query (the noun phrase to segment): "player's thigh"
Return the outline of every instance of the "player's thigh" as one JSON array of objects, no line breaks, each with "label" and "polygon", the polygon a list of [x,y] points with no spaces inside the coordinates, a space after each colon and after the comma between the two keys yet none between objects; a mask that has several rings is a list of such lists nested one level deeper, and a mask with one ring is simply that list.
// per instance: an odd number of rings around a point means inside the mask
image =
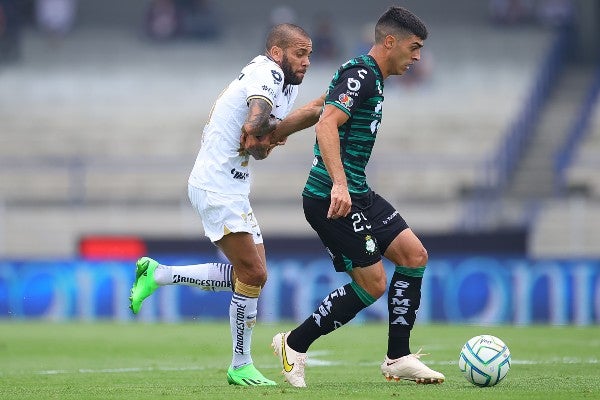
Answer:
[{"label": "player's thigh", "polygon": [[263,286],[266,280],[266,269],[264,257],[264,251],[262,251],[262,256],[259,246],[264,250],[263,245],[256,245],[250,233],[242,232],[234,232],[224,236],[215,243],[221,250],[233,266],[236,278],[247,284],[257,286]]},{"label": "player's thigh", "polygon": [[408,225],[398,211],[386,200],[375,192],[371,192],[370,200],[367,207],[365,208],[365,212],[371,222],[371,228],[377,239],[381,252],[385,255],[388,248],[394,240],[400,233],[408,228]]},{"label": "player's thigh", "polygon": [[372,203],[368,209],[368,214],[369,218],[372,222],[372,229],[376,237],[384,256],[397,265],[408,267],[419,267],[424,266],[427,262],[427,253],[419,238],[415,235],[399,212],[386,200],[377,194],[373,193]]},{"label": "player's thigh", "polygon": [[335,219],[326,218],[329,205],[329,199],[323,200],[303,197],[303,206],[306,219],[319,236],[333,262],[336,272],[347,272],[356,268],[367,267],[375,264],[381,260],[381,255],[375,237],[371,231],[369,222],[363,214],[353,209],[347,217]]},{"label": "player's thigh", "polygon": [[264,258],[262,257],[257,245],[254,242],[251,234],[244,232],[234,232],[226,235],[216,242],[215,243],[228,259],[235,266],[249,269],[259,265],[264,267]]},{"label": "player's thigh", "polygon": [[236,277],[245,283],[255,285],[263,285],[266,280],[266,262],[262,236],[258,222],[255,217],[247,196],[216,193],[189,186],[188,190],[190,200],[200,215],[206,236],[220,248],[233,266]]},{"label": "player's thigh", "polygon": [[428,255],[426,250],[419,238],[414,233],[409,227],[397,235],[385,251],[384,256],[390,260],[396,265],[412,268],[424,267],[428,261]]}]

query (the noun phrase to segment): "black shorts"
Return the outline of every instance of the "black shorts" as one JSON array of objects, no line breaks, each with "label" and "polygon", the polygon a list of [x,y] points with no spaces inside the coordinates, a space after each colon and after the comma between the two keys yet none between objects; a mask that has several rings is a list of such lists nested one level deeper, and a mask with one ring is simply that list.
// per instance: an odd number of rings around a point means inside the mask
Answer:
[{"label": "black shorts", "polygon": [[382,197],[372,191],[362,196],[351,196],[352,202],[351,212],[345,217],[337,219],[328,219],[327,214],[330,204],[330,198],[324,199],[319,199],[303,196],[303,207],[306,220],[317,233],[332,259],[336,271],[341,272],[349,271],[357,267],[365,267],[377,263],[385,252],[387,248],[400,232],[408,228],[407,224],[394,207]]}]

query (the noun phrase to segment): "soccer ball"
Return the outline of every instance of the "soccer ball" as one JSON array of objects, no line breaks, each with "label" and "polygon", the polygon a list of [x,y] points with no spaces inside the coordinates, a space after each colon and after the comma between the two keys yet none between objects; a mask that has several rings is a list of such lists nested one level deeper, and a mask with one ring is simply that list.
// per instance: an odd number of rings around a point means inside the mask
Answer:
[{"label": "soccer ball", "polygon": [[467,380],[473,384],[480,387],[493,386],[502,380],[506,375],[510,368],[511,358],[509,349],[501,339],[491,335],[478,335],[468,340],[462,348],[458,362],[459,368]]}]

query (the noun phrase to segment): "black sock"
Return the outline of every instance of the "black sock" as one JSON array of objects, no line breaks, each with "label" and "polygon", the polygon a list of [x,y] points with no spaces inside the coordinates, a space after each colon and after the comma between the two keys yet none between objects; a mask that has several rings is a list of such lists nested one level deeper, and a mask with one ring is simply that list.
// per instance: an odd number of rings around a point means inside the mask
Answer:
[{"label": "black sock", "polygon": [[357,313],[371,304],[376,300],[354,281],[331,292],[321,303],[319,307],[304,322],[291,332],[287,339],[288,345],[294,350],[302,353],[306,352],[311,344],[318,338],[329,333],[350,321],[355,317]]},{"label": "black sock", "polygon": [[[420,305],[422,277],[425,268],[410,269],[401,267],[397,267],[389,286],[388,295],[389,328],[388,341],[388,347],[387,356],[391,359],[395,359],[410,354],[410,332],[413,328],[417,312]],[[407,271],[410,275],[406,275]]]}]

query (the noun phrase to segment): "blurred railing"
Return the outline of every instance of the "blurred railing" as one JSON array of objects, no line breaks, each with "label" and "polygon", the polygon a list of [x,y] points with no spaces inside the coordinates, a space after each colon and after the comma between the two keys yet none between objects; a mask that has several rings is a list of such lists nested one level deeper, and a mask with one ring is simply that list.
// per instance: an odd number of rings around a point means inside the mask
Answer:
[{"label": "blurred railing", "polygon": [[[0,202],[9,205],[32,205],[37,206],[52,205],[77,206],[109,203],[114,205],[136,203],[143,204],[177,204],[182,200],[187,201],[187,177],[193,165],[193,157],[189,155],[182,157],[166,157],[150,156],[141,158],[121,157],[90,157],[68,155],[52,157],[0,157]],[[402,201],[429,198],[448,200],[458,197],[466,180],[473,179],[481,159],[464,157],[460,155],[449,155],[424,161],[422,155],[408,155],[391,161],[387,159],[374,159],[367,172],[372,185],[395,200]],[[273,160],[268,164],[254,163],[253,199],[257,203],[275,202],[283,204],[292,199],[297,200],[307,173],[311,157],[304,154],[300,157],[286,155],[284,163],[281,159]],[[409,190],[398,184],[399,173],[394,173],[392,180],[390,171],[398,169],[407,177],[417,175],[429,177],[429,183],[415,184],[415,190]]]},{"label": "blurred railing", "polygon": [[[567,59],[570,41],[572,37],[572,29],[567,26],[557,31],[556,36],[550,48],[542,62],[529,94],[515,120],[509,127],[495,153],[483,163],[482,176],[470,194],[470,199],[465,204],[464,213],[459,228],[470,230],[486,228],[496,220],[495,214],[501,213],[499,209],[503,192],[509,182],[539,119],[540,114],[547,100],[553,86],[564,67]],[[528,211],[525,215],[532,215]],[[522,221],[523,225],[528,221]]]},{"label": "blurred railing", "polygon": [[569,131],[564,144],[556,153],[554,158],[555,194],[563,194],[567,190],[566,185],[566,173],[572,162],[577,145],[581,142],[589,131],[588,127],[600,95],[600,65],[599,63],[592,86],[589,89],[581,105],[579,112],[572,126]]},{"label": "blurred railing", "polygon": [[555,40],[543,61],[529,95],[516,119],[510,126],[504,136],[504,140],[485,167],[485,178],[482,185],[489,190],[501,190],[506,187],[523,152],[527,143],[534,131],[535,125],[538,121],[540,113],[546,102],[553,86],[565,65],[568,54],[569,42],[572,36],[572,29],[565,28],[558,31]]},{"label": "blurred railing", "polygon": [[[29,158],[17,157],[6,157],[0,160],[0,171],[6,175],[14,174],[21,180],[17,183],[5,182],[0,186],[0,200],[8,204],[34,204],[45,205],[51,203],[56,203],[72,206],[98,202],[110,202],[115,200],[122,202],[153,202],[137,191],[132,186],[121,194],[110,193],[111,184],[117,190],[119,185],[137,184],[143,179],[149,191],[154,187],[162,187],[166,183],[172,186],[179,185],[184,189],[191,166],[190,161],[179,158],[162,158],[158,157],[137,159],[125,158],[94,158],[74,156]],[[104,194],[91,195],[89,191],[90,187],[90,177],[95,174],[103,174],[98,180],[110,179],[101,186],[109,188]],[[177,182],[158,182],[151,180],[156,178],[156,174],[160,174],[177,177]],[[157,196],[155,202],[165,201],[165,196]],[[174,196],[168,195],[167,200]],[[188,193],[182,190],[182,194]],[[173,201],[179,200],[173,197]],[[96,193],[100,190],[95,188]]]}]

